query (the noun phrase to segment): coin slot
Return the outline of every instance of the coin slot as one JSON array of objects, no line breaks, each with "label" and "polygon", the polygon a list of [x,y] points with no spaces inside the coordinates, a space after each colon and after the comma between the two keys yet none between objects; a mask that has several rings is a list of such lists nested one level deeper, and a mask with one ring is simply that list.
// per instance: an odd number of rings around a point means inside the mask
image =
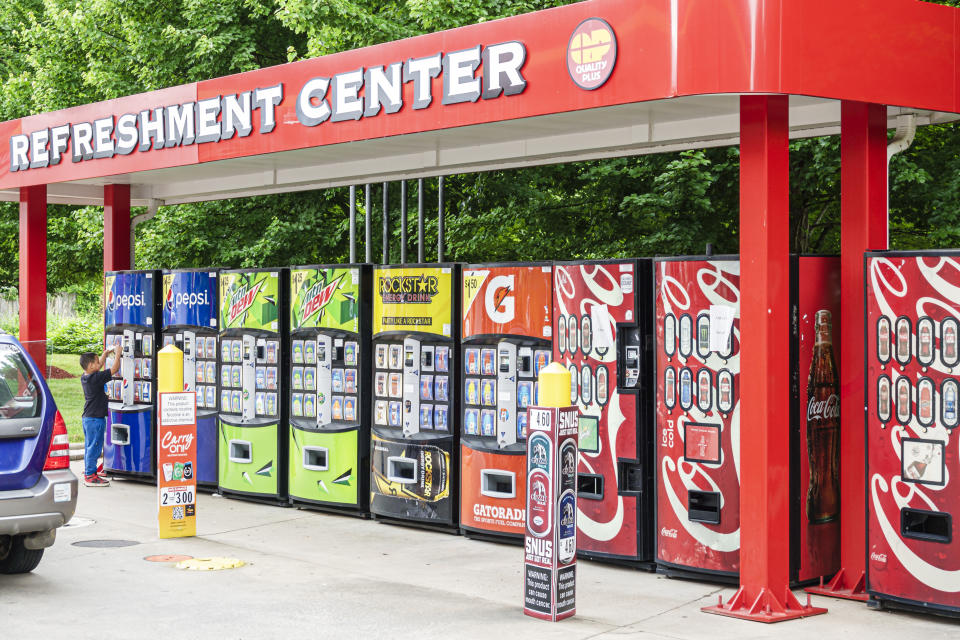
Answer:
[{"label": "coin slot", "polygon": [[720,492],[690,491],[688,497],[688,518],[690,521],[711,524],[720,524],[720,517],[721,497]]},{"label": "coin slot", "polygon": [[492,469],[481,469],[481,491],[482,495],[494,498],[511,499],[516,497],[516,475],[514,472]]},{"label": "coin slot", "polygon": [[578,474],[577,479],[577,494],[578,498],[593,500],[603,500],[604,479],[602,475],[592,474]]},{"label": "coin slot", "polygon": [[387,471],[387,476],[389,480],[401,484],[409,484],[417,482],[417,471],[416,460],[409,458],[394,456],[388,458]]},{"label": "coin slot", "polygon": [[926,541],[945,543],[951,543],[951,515],[948,513],[906,508],[902,508],[901,513],[901,533],[903,537]]}]

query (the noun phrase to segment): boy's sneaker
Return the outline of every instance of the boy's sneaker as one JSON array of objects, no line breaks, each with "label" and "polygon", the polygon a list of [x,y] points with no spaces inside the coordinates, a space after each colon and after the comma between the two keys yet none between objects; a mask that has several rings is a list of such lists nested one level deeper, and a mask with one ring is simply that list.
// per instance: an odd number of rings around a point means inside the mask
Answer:
[{"label": "boy's sneaker", "polygon": [[87,476],[84,477],[84,485],[88,487],[98,487],[109,486],[110,482],[107,480],[95,474]]}]

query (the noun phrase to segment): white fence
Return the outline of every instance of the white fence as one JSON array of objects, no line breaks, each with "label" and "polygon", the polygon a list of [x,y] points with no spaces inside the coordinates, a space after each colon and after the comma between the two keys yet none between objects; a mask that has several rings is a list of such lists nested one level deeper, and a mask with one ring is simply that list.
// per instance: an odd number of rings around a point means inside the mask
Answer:
[{"label": "white fence", "polygon": [[[47,316],[72,317],[76,316],[76,294],[72,293],[63,293],[56,296],[48,296],[47,301]],[[10,300],[0,299],[0,318],[17,317],[19,314],[19,304],[17,299]]]}]

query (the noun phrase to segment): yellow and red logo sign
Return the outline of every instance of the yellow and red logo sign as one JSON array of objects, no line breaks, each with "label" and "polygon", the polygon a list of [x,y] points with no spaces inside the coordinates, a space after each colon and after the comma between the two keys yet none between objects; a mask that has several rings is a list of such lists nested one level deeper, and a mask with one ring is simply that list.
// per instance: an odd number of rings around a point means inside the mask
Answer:
[{"label": "yellow and red logo sign", "polygon": [[611,76],[616,62],[617,52],[617,43],[615,34],[611,26],[604,20],[595,17],[584,20],[574,30],[567,46],[567,67],[571,78],[578,87],[587,90],[593,90],[602,86]]}]

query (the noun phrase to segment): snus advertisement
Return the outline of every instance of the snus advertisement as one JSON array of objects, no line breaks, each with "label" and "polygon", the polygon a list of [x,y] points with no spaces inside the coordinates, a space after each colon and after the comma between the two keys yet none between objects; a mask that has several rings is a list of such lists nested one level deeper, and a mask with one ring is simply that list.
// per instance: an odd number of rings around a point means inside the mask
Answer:
[{"label": "snus advertisement", "polygon": [[143,327],[154,327],[153,313],[154,297],[154,272],[129,272],[104,275],[104,323],[107,327],[115,325],[135,325]]},{"label": "snus advertisement", "polygon": [[431,520],[449,520],[451,516],[450,483],[449,473],[451,454],[438,446],[408,442],[397,442],[381,438],[374,434],[372,438],[373,450],[372,460],[373,482],[370,499],[377,507],[376,512],[386,516]]},{"label": "snus advertisement", "polygon": [[728,573],[739,572],[740,526],[740,487],[739,476],[740,428],[739,414],[740,346],[739,260],[689,261],[656,261],[657,462],[657,562],[698,570]]},{"label": "snus advertisement", "polygon": [[866,304],[867,496],[868,506],[867,591],[872,595],[889,596],[953,611],[960,609],[960,538],[956,530],[960,507],[960,492],[956,491],[960,468],[958,457],[958,395],[960,315],[960,254],[868,254],[866,262]]}]

